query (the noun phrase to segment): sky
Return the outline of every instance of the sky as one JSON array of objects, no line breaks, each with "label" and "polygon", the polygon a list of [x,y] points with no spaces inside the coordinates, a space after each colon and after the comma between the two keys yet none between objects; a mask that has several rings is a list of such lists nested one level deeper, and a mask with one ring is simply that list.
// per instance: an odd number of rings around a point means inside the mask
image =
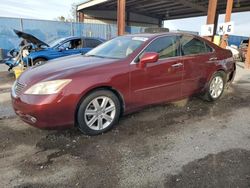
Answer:
[{"label": "sky", "polygon": [[78,3],[81,1],[77,0],[0,0],[0,17],[10,17],[25,18],[36,19],[49,20],[53,20],[60,16],[68,17],[72,14],[70,12],[72,3]]},{"label": "sky", "polygon": [[[84,0],[0,0],[0,17],[7,17],[28,18],[32,19],[55,20],[58,16],[63,16],[67,18],[71,16],[70,10],[73,3],[78,3]],[[206,17],[196,17],[198,18],[193,18],[173,20],[165,21],[164,26],[170,28],[170,30],[184,30],[200,32],[202,25],[206,24]],[[246,12],[242,13],[236,13],[232,15],[232,20],[235,24],[235,35],[250,36],[250,12]],[[224,15],[221,15],[219,19],[219,23],[224,23]]]}]

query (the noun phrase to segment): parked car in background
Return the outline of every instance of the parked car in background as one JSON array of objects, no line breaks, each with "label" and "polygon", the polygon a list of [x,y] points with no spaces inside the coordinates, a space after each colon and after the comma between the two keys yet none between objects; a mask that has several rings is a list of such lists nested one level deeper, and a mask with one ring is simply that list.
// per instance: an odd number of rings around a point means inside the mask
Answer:
[{"label": "parked car in background", "polygon": [[232,54],[229,50],[223,49],[212,43],[204,39],[194,35],[175,33],[165,33],[161,34],[142,34],[122,36],[113,39],[101,45],[84,55],[77,55],[58,59],[46,64],[36,66],[24,72],[18,79],[13,86],[12,91],[12,102],[15,112],[26,122],[36,127],[43,128],[47,128],[71,126],[75,125],[84,133],[90,135],[96,135],[110,130],[118,121],[121,115],[136,111],[146,106],[180,99],[199,94],[207,101],[214,101],[220,98],[223,93],[225,86],[233,80],[236,68]]},{"label": "parked car in background", "polygon": [[230,50],[232,53],[235,60],[239,60],[240,58],[240,53],[238,47],[234,45],[230,45],[232,46],[226,46],[226,49]]},{"label": "parked car in background", "polygon": [[[12,50],[10,54],[13,57],[4,62],[11,68],[12,68],[19,64],[21,60],[26,64],[30,65],[34,65],[40,62],[42,62],[57,58],[81,53],[84,54],[104,42],[105,40],[100,38],[86,37],[71,37],[61,38],[53,41],[48,44],[31,35],[20,31],[14,30],[18,37],[23,39],[20,45],[20,52],[17,50]],[[22,53],[20,58],[15,59],[18,53]]]},{"label": "parked car in background", "polygon": [[239,48],[239,52],[240,60],[243,62],[245,62],[247,53],[247,51],[249,43],[249,39],[247,40],[242,40],[240,45]]}]

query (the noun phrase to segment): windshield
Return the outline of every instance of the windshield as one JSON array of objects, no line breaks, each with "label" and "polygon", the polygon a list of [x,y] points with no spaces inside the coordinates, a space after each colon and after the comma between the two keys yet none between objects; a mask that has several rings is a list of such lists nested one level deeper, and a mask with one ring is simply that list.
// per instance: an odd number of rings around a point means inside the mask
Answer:
[{"label": "windshield", "polygon": [[49,42],[48,45],[53,48],[54,47],[66,39],[64,38],[58,38],[60,39],[55,39]]},{"label": "windshield", "polygon": [[122,59],[127,57],[137,49],[146,41],[148,40],[148,38],[142,37],[122,36],[123,37],[118,37],[107,42],[101,45],[87,53],[86,56],[94,56],[98,57],[107,58]]}]

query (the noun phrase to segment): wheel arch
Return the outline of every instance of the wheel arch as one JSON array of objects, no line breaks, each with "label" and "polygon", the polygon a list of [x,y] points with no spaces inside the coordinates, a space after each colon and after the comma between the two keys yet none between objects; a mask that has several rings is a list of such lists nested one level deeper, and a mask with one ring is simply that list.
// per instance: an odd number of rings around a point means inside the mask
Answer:
[{"label": "wheel arch", "polygon": [[43,56],[38,56],[36,57],[32,58],[34,57],[29,57],[29,60],[28,61],[31,66],[31,63],[33,63],[38,59],[43,59],[47,61],[48,61],[48,58]]},{"label": "wheel arch", "polygon": [[207,80],[204,86],[201,91],[203,93],[207,88],[211,80],[214,75],[215,74],[219,72],[221,72],[225,74],[226,76],[226,71],[222,68],[218,68],[220,69],[217,69],[213,72],[207,77]]},{"label": "wheel arch", "polygon": [[48,58],[44,56],[40,56],[36,57],[32,60],[34,61],[38,59],[43,59],[47,61],[48,61]]},{"label": "wheel arch", "polygon": [[76,119],[77,121],[77,113],[81,104],[81,103],[84,99],[87,96],[93,92],[99,90],[107,90],[113,92],[117,97],[121,105],[121,111],[120,116],[124,113],[125,109],[125,103],[123,95],[116,89],[110,86],[99,86],[95,88],[93,88],[89,90],[83,95],[81,97],[77,104],[75,111],[74,117],[75,127],[77,123]]}]

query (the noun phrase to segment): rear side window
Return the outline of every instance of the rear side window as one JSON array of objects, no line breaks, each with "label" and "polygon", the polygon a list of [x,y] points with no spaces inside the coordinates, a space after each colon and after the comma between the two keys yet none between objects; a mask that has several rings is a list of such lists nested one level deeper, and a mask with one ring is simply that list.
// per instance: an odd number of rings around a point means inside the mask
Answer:
[{"label": "rear side window", "polygon": [[101,44],[101,41],[94,39],[85,39],[85,46],[89,48],[94,48]]},{"label": "rear side window", "polygon": [[[187,55],[191,55],[207,53],[207,48],[205,44],[206,43],[194,37],[190,36],[182,36],[181,39],[182,49],[182,53],[185,57]],[[211,49],[209,49],[210,48],[212,47],[208,47],[208,50],[208,51],[210,50],[214,51]]]},{"label": "rear side window", "polygon": [[207,52],[213,52],[215,50],[207,44],[206,43],[206,48]]},{"label": "rear side window", "polygon": [[165,36],[167,37],[162,37],[155,40],[146,48],[144,52],[154,52],[159,53],[159,58],[161,59],[168,58],[172,57],[179,56],[179,41],[177,37],[178,36]]}]

